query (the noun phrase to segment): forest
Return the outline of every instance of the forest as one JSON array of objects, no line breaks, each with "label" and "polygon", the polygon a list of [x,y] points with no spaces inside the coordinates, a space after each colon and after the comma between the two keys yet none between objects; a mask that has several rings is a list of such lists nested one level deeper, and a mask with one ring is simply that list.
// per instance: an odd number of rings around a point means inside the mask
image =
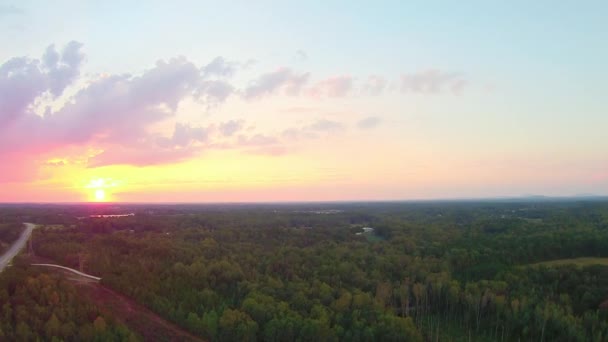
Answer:
[{"label": "forest", "polygon": [[[0,228],[19,222],[33,222],[41,225],[33,232],[33,253],[39,257],[101,277],[101,284],[130,298],[196,336],[215,341],[608,341],[608,201],[563,201],[408,202],[229,205],[19,205],[0,207]],[[19,260],[0,275],[1,335],[21,340],[51,339],[62,340],[139,340],[138,332],[74,295],[74,286],[63,276],[38,270]],[[122,217],[90,217],[103,214],[135,214]]]}]

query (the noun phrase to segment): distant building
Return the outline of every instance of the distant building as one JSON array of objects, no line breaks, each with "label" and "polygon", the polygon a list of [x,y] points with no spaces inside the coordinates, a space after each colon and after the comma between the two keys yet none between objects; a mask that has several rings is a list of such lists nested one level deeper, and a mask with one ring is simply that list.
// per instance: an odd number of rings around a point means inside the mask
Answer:
[{"label": "distant building", "polygon": [[359,232],[355,234],[358,235],[373,233],[374,232],[374,228],[368,227],[363,227],[363,232]]}]

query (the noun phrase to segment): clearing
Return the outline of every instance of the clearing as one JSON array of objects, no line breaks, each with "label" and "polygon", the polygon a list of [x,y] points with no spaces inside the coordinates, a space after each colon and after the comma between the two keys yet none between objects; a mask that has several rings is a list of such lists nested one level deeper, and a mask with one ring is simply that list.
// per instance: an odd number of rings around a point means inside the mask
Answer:
[{"label": "clearing", "polygon": [[575,265],[581,267],[586,266],[597,265],[601,265],[608,266],[608,258],[594,257],[579,257],[581,258],[560,259],[541,262],[537,263],[530,264],[527,266],[539,266],[541,265],[549,267],[553,266],[570,265]]}]

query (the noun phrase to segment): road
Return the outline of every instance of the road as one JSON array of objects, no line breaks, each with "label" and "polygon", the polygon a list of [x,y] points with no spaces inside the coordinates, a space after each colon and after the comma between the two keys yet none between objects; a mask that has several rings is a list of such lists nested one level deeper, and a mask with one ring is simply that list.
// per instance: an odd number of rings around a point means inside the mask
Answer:
[{"label": "road", "polygon": [[59,265],[53,264],[45,264],[35,263],[30,265],[34,266],[38,266],[51,267],[62,269],[76,274],[80,276],[84,277],[97,281],[101,280],[101,278],[90,275],[71,268]]},{"label": "road", "polygon": [[11,261],[23,248],[26,244],[32,232],[36,225],[31,223],[23,223],[26,227],[19,238],[13,243],[10,247],[0,258],[0,271],[1,273],[4,269]]}]

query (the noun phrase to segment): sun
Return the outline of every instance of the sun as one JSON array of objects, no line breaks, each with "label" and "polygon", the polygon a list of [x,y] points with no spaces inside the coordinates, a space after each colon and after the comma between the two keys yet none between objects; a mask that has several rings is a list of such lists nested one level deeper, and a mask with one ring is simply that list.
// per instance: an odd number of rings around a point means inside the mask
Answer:
[{"label": "sun", "polygon": [[90,180],[83,186],[86,190],[88,195],[89,201],[94,202],[108,202],[113,200],[112,195],[117,186],[121,183],[110,178],[95,178]]},{"label": "sun", "polygon": [[106,194],[104,189],[97,189],[94,194],[95,200],[101,202],[105,201],[106,197]]}]

